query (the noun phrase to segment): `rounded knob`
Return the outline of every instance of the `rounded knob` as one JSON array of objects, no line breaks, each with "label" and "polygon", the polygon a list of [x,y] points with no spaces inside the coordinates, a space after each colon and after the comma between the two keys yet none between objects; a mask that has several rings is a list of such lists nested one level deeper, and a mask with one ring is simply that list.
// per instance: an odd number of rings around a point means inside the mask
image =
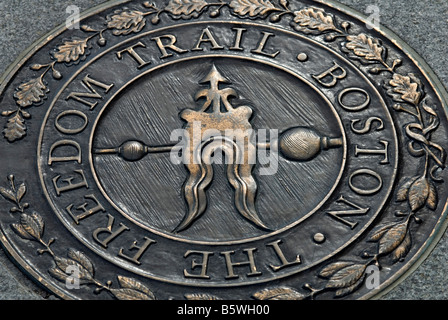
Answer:
[{"label": "rounded knob", "polygon": [[119,149],[119,155],[124,159],[128,161],[137,161],[143,158],[148,152],[147,147],[142,143],[138,141],[126,141]]},{"label": "rounded knob", "polygon": [[295,161],[306,161],[310,160],[320,153],[321,149],[326,149],[342,146],[342,139],[338,138],[331,138],[323,137],[313,129],[302,127],[295,127],[297,128],[292,128],[284,132],[279,139],[278,148],[285,157]]}]

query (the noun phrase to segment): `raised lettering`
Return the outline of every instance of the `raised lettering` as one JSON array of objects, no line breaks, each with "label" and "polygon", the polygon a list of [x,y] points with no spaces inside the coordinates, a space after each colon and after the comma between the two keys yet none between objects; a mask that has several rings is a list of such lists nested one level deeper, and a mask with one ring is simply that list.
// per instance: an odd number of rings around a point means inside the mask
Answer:
[{"label": "raised lettering", "polygon": [[[348,111],[352,111],[353,112],[362,110],[367,107],[369,106],[371,100],[370,96],[366,90],[359,88],[347,88],[343,90],[342,90],[339,95],[338,97],[338,101],[341,106],[342,107]],[[352,106],[344,103],[343,100],[349,93],[357,93],[361,93],[361,94],[365,96],[365,100],[361,103]]]},{"label": "raised lettering", "polygon": [[137,246],[138,242],[134,241],[129,250],[139,250],[131,257],[125,254],[124,255],[124,250],[122,247],[119,251],[118,256],[127,260],[134,263],[134,264],[139,265],[142,263],[139,261],[141,257],[144,253],[149,247],[152,244],[156,243],[156,241],[146,237],[144,237],[145,241],[143,245],[141,246]]},{"label": "raised lettering", "polygon": [[122,58],[124,53],[128,53],[138,64],[139,69],[151,63],[152,62],[146,61],[135,51],[136,46],[137,47],[141,47],[146,48],[145,44],[141,42],[139,42],[123,50],[116,53],[119,60],[123,59]]},{"label": "raised lettering", "polygon": [[274,34],[267,32],[263,32],[263,35],[259,43],[257,48],[253,50],[251,50],[252,53],[267,56],[273,58],[275,58],[279,53],[280,55],[280,51],[276,51],[275,53],[268,53],[264,51],[266,45],[269,38],[269,37],[273,36],[271,37],[275,36]]},{"label": "raised lettering", "polygon": [[[338,80],[344,79],[347,75],[347,73],[345,69],[340,66],[335,62],[333,62],[334,64],[332,67],[318,75],[312,75],[313,78],[320,84],[325,87],[329,88],[334,86],[337,84]],[[328,79],[325,82],[324,79]]]},{"label": "raised lettering", "polygon": [[203,29],[202,33],[196,45],[192,50],[195,51],[203,51],[203,48],[199,47],[203,44],[201,43],[209,43],[212,45],[211,49],[215,50],[219,49],[223,49],[224,47],[219,45],[215,39],[209,28],[204,28],[206,29]]},{"label": "raised lettering", "polygon": [[272,246],[275,252],[281,263],[282,264],[278,266],[270,265],[273,271],[278,271],[286,267],[299,264],[301,263],[300,255],[297,255],[294,261],[289,262],[286,258],[284,254],[279,245],[279,244],[283,242],[280,240],[278,240],[267,244],[268,246]]},{"label": "raised lettering", "polygon": [[389,142],[380,139],[380,143],[382,143],[384,147],[383,149],[361,149],[357,144],[355,147],[355,155],[357,158],[360,154],[377,155],[383,156],[383,158],[380,162],[380,164],[387,164],[389,163],[388,156],[388,150]]},{"label": "raised lettering", "polygon": [[327,215],[328,214],[337,220],[343,223],[348,226],[352,229],[354,229],[358,223],[351,222],[343,218],[345,216],[351,216],[364,215],[371,209],[369,208],[363,208],[360,206],[348,200],[342,196],[335,202],[345,204],[351,207],[353,209],[349,209],[334,211],[327,211]]},{"label": "raised lettering", "polygon": [[[370,169],[360,169],[353,172],[349,178],[349,185],[352,190],[357,193],[361,195],[371,195],[377,192],[381,189],[383,184],[382,179],[380,175],[374,171]],[[377,186],[373,188],[367,189],[364,183],[363,183],[361,187],[358,187],[354,185],[353,181],[354,177],[358,176],[359,175],[366,175],[374,177],[378,182]]]},{"label": "raised lettering", "polygon": [[78,223],[79,225],[79,221],[88,217],[96,213],[101,211],[103,212],[105,211],[104,207],[100,204],[96,197],[92,194],[84,196],[85,199],[89,199],[95,203],[95,206],[91,208],[87,208],[88,204],[88,202],[84,202],[84,203],[76,207],[76,210],[81,211],[82,211],[82,213],[75,215],[72,211],[74,204],[70,204],[70,205],[66,207],[66,210],[73,219],[77,225]]},{"label": "raised lettering", "polygon": [[248,260],[247,261],[237,262],[233,262],[231,256],[231,255],[235,253],[235,251],[231,251],[221,252],[221,253],[225,258],[226,265],[227,269],[227,274],[226,279],[234,279],[240,277],[234,273],[234,266],[239,266],[237,267],[249,265],[250,271],[247,275],[248,276],[252,276],[261,275],[261,272],[258,271],[255,264],[254,253],[255,250],[256,252],[256,248],[250,248],[248,249],[244,249],[243,251],[247,254],[248,258]]},{"label": "raised lettering", "polygon": [[377,127],[375,129],[376,131],[380,131],[384,129],[384,124],[381,118],[377,117],[369,117],[362,128],[357,129],[354,125],[361,121],[361,119],[355,119],[351,120],[351,128],[354,133],[359,134],[364,134],[368,133],[371,129],[373,125],[373,123],[377,122],[379,123]]},{"label": "raised lettering", "polygon": [[[108,222],[106,227],[104,228],[97,228],[93,233],[93,237],[95,241],[105,248],[107,248],[109,243],[125,231],[129,231],[130,229],[126,226],[120,222],[120,226],[117,230],[113,231],[112,231],[115,218],[112,215],[108,214]],[[105,239],[101,240],[100,240],[98,236],[104,233],[110,234]]]},{"label": "raised lettering", "polygon": [[81,181],[75,183],[71,182],[75,179],[75,177],[70,175],[69,177],[61,179],[62,181],[66,183],[66,185],[64,186],[60,186],[59,187],[58,182],[62,175],[58,175],[52,179],[53,184],[55,188],[58,197],[61,193],[84,187],[88,189],[88,186],[84,173],[82,169],[78,169],[80,170],[74,170],[74,172],[78,174],[77,175],[81,177]]},{"label": "raised lettering", "polygon": [[200,273],[198,274],[193,274],[189,273],[185,268],[184,271],[184,276],[187,278],[193,278],[210,279],[210,276],[207,275],[207,272],[209,257],[214,254],[212,252],[204,251],[197,251],[189,250],[184,254],[184,258],[187,258],[188,256],[193,254],[202,256],[202,260],[199,262],[195,261],[197,260],[192,260],[191,270],[192,269],[193,270],[198,267],[200,268]]},{"label": "raised lettering", "polygon": [[231,50],[243,51],[244,50],[241,46],[243,32],[244,32],[247,30],[243,28],[233,28],[231,29],[236,31],[235,40],[235,41],[232,47],[228,48]]},{"label": "raised lettering", "polygon": [[[174,54],[166,52],[168,48],[169,49],[175,52],[180,54],[188,52],[188,50],[186,50],[182,49],[175,45],[177,41],[176,37],[173,35],[169,34],[161,36],[152,38],[151,40],[155,41],[158,47],[162,54],[161,59],[163,59],[171,56]],[[169,39],[168,43],[163,43],[162,39]]]},{"label": "raised lettering", "polygon": [[72,92],[67,96],[66,100],[73,99],[82,103],[90,107],[91,110],[94,109],[98,102],[91,102],[83,98],[89,98],[102,99],[102,96],[92,87],[94,86],[102,88],[107,94],[112,87],[113,87],[113,83],[108,85],[93,79],[87,74],[82,81],[82,84],[91,92]]},{"label": "raised lettering", "polygon": [[[81,164],[81,146],[76,141],[63,139],[65,140],[61,140],[57,141],[51,145],[49,153],[48,165],[50,166],[55,162],[59,162],[76,161]],[[64,154],[66,155],[63,156],[54,156],[53,154],[55,150],[60,148],[67,147],[67,145],[69,150],[74,150],[73,147],[76,149],[76,153],[71,155]],[[68,148],[63,148],[66,149]]]},{"label": "raised lettering", "polygon": [[[78,110],[69,110],[62,112],[56,117],[55,122],[55,126],[61,133],[73,135],[73,134],[77,134],[83,131],[86,127],[88,123],[88,119],[86,115],[82,112]],[[59,123],[61,118],[71,116],[69,115],[73,115],[78,118],[82,118],[83,122],[84,123],[77,128],[67,128],[63,126]]]}]

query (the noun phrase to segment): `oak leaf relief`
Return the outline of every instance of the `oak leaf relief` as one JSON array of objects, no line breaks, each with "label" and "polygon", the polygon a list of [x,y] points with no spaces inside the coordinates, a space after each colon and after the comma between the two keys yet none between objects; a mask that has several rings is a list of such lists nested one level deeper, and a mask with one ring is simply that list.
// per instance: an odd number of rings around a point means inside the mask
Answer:
[{"label": "oak leaf relief", "polygon": [[14,96],[18,105],[23,108],[31,106],[31,105],[40,103],[48,92],[48,89],[44,83],[42,77],[37,77],[26,82],[20,85]]},{"label": "oak leaf relief", "polygon": [[203,9],[208,5],[206,1],[202,0],[171,0],[165,9],[165,10],[169,12],[174,15],[179,16],[189,17],[193,15],[197,15],[202,12]]},{"label": "oak leaf relief", "polygon": [[381,255],[391,254],[391,256],[394,262],[401,260],[407,255],[411,248],[412,244],[411,236],[409,230],[409,226],[410,216],[406,220],[401,222],[392,222],[384,224],[376,228],[368,241],[378,242],[378,254]]},{"label": "oak leaf relief", "polygon": [[283,286],[281,287],[264,289],[253,294],[253,297],[258,300],[303,300],[306,296],[301,293],[295,289],[289,287],[285,287]]},{"label": "oak leaf relief", "polygon": [[84,39],[73,39],[64,41],[64,43],[56,48],[52,55],[55,60],[60,63],[64,62],[67,63],[75,62],[86,55],[87,55],[88,43],[89,37]]},{"label": "oak leaf relief", "polygon": [[3,131],[5,137],[9,142],[13,142],[22,138],[26,135],[26,131],[27,129],[23,118],[20,113],[21,112],[17,112],[14,116],[9,119],[8,120]]},{"label": "oak leaf relief", "polygon": [[408,200],[410,208],[414,212],[419,210],[426,205],[430,210],[435,210],[437,206],[438,198],[437,190],[434,184],[426,177],[422,176],[423,177],[415,177],[410,179],[402,184],[398,190],[396,200],[400,202]]},{"label": "oak leaf relief", "polygon": [[108,29],[113,29],[112,33],[115,35],[127,35],[134,32],[135,33],[139,32],[142,30],[146,23],[143,12],[136,10],[132,10],[124,9],[115,11],[113,15],[108,16],[106,22]]},{"label": "oak leaf relief", "polygon": [[355,56],[363,59],[369,61],[383,61],[383,56],[385,49],[377,38],[374,38],[362,33],[358,35],[351,35],[346,37],[347,41],[342,48],[348,52],[352,52]]},{"label": "oak leaf relief", "polygon": [[387,87],[388,89],[388,94],[392,96],[395,101],[402,102],[407,102],[415,106],[419,104],[421,100],[422,95],[421,86],[421,81],[412,74],[405,76],[395,73],[393,76],[392,80],[390,80]]},{"label": "oak leaf relief", "polygon": [[23,213],[21,215],[19,223],[12,224],[12,227],[15,232],[24,239],[38,241],[42,239],[44,228],[44,222],[41,216],[38,213],[34,212],[31,215]]},{"label": "oak leaf relief", "polygon": [[335,296],[337,297],[341,297],[349,294],[354,291],[364,282],[365,271],[368,265],[350,262],[341,261],[330,264],[320,271],[319,276],[324,278],[328,278],[328,282],[327,282],[325,287],[328,289],[336,289]]},{"label": "oak leaf relief", "polygon": [[233,10],[233,12],[241,16],[249,15],[250,17],[263,16],[271,11],[276,9],[274,5],[268,0],[233,0],[230,2],[230,6]]},{"label": "oak leaf relief", "polygon": [[310,33],[314,31],[324,32],[332,30],[334,31],[339,30],[334,26],[334,21],[332,16],[327,14],[323,10],[314,8],[308,8],[298,11],[294,11],[294,17],[293,21],[297,24],[295,27],[296,30],[306,33]]},{"label": "oak leaf relief", "polygon": [[154,300],[156,299],[154,295],[148,288],[138,281],[134,279],[122,276],[118,276],[118,280],[121,288],[117,289],[111,288],[110,291],[117,299],[122,300]]}]

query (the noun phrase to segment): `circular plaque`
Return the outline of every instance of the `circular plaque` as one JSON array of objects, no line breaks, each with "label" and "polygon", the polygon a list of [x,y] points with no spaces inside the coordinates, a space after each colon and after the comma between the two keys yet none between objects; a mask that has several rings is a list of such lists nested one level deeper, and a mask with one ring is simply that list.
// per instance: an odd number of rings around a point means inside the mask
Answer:
[{"label": "circular plaque", "polygon": [[427,255],[445,230],[447,194],[444,186],[448,127],[446,108],[447,93],[417,55],[389,31],[330,1],[239,0],[171,0],[167,1],[111,1],[92,9],[72,25],[61,27],[34,46],[3,76],[0,88],[3,129],[0,141],[3,181],[0,186],[2,246],[29,276],[63,299],[202,300],[233,299],[250,300],[355,299],[377,298],[389,290]]}]

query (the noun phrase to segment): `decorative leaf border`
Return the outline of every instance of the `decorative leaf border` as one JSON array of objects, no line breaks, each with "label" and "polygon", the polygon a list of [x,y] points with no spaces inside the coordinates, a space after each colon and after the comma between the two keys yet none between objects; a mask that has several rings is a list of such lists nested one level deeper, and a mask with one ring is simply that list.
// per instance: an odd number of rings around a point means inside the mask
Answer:
[{"label": "decorative leaf border", "polygon": [[[343,297],[357,290],[364,281],[366,268],[373,263],[381,268],[379,258],[383,256],[392,256],[394,263],[403,260],[412,247],[411,223],[421,224],[423,220],[418,216],[424,207],[432,210],[436,210],[438,197],[436,183],[443,181],[437,175],[438,171],[445,168],[446,152],[444,148],[431,140],[432,134],[438,129],[440,122],[435,106],[428,105],[424,88],[420,79],[413,74],[402,74],[396,71],[402,64],[401,58],[391,61],[388,50],[379,39],[363,33],[355,34],[350,33],[351,23],[344,21],[339,22],[336,17],[319,8],[308,7],[295,11],[290,10],[288,0],[279,0],[276,4],[269,0],[237,0],[210,2],[203,0],[172,0],[161,10],[153,3],[147,1],[142,4],[149,11],[143,11],[136,9],[122,8],[107,16],[104,28],[97,29],[86,25],[81,26],[81,31],[92,34],[85,38],[76,38],[65,40],[51,54],[53,61],[46,64],[35,64],[30,67],[34,71],[45,69],[39,76],[19,85],[14,96],[17,105],[16,109],[2,112],[2,116],[10,117],[3,131],[5,137],[10,143],[22,139],[26,134],[25,119],[32,117],[23,109],[41,104],[49,92],[44,79],[51,69],[53,79],[58,80],[62,79],[62,74],[56,68],[57,64],[63,63],[68,66],[80,63],[89,55],[92,39],[98,36],[97,45],[103,47],[108,43],[104,33],[109,30],[115,37],[140,32],[147,24],[147,17],[152,16],[150,22],[155,25],[159,23],[161,14],[166,12],[172,19],[188,19],[197,18],[210,8],[209,17],[214,18],[220,15],[222,8],[227,7],[231,13],[241,18],[258,19],[268,19],[273,23],[279,22],[283,16],[292,16],[290,23],[291,27],[298,32],[313,36],[323,36],[323,41],[330,42],[342,39],[339,43],[340,50],[352,60],[358,61],[372,76],[387,73],[391,76],[384,84],[387,94],[397,103],[392,107],[396,111],[410,115],[412,120],[405,128],[409,154],[415,157],[425,157],[424,170],[412,178],[401,183],[396,196],[396,202],[407,202],[409,209],[405,212],[396,212],[395,216],[400,219],[380,226],[373,232],[368,241],[377,243],[376,253],[363,252],[361,257],[365,262],[337,261],[326,266],[317,274],[321,278],[328,280],[322,289],[315,289],[308,283],[302,287],[309,292],[305,294],[293,288],[285,287],[268,288],[253,294],[252,298],[260,300],[273,299],[313,299],[316,295],[329,290],[335,291],[335,298]],[[25,239],[38,241],[46,248],[39,252],[48,252],[53,258],[57,266],[51,271],[53,276],[63,279],[65,275],[61,267],[71,264],[82,268],[82,280],[86,283],[97,285],[96,291],[107,290],[117,298],[155,297],[142,285],[123,277],[118,277],[122,289],[112,289],[110,280],[104,285],[94,279],[88,258],[79,253],[69,251],[68,258],[57,257],[50,248],[53,238],[47,243],[42,241],[43,229],[43,222],[37,213],[29,214],[24,213],[25,205],[20,202],[22,197],[15,188],[11,179],[11,189],[0,189],[2,196],[16,204],[10,211],[20,211],[22,216],[19,223],[12,225],[16,232]],[[219,299],[211,294],[185,294],[186,299],[202,300]]]},{"label": "decorative leaf border", "polygon": [[67,258],[57,255],[50,246],[57,240],[51,237],[48,241],[44,241],[45,222],[41,215],[34,211],[31,213],[26,212],[26,208],[30,207],[28,203],[22,203],[22,200],[26,193],[27,189],[26,184],[22,183],[16,188],[14,175],[8,175],[9,187],[0,187],[0,193],[3,197],[14,205],[10,210],[11,214],[20,213],[19,221],[11,224],[12,230],[23,239],[29,241],[33,241],[38,243],[44,248],[36,250],[40,256],[45,253],[50,255],[53,260],[54,264],[48,271],[51,276],[60,281],[66,283],[84,285],[92,285],[96,287],[94,291],[97,294],[103,291],[107,291],[115,298],[121,300],[155,300],[156,298],[150,289],[135,279],[119,275],[117,277],[120,287],[116,288],[112,287],[113,282],[109,280],[104,284],[95,278],[95,269],[91,260],[82,252],[69,248],[67,252]]},{"label": "decorative leaf border", "polygon": [[51,62],[41,64],[37,63],[30,66],[30,70],[41,71],[40,75],[23,83],[15,90],[14,97],[16,104],[16,108],[1,112],[1,115],[9,118],[3,130],[4,137],[11,143],[20,140],[26,136],[27,132],[27,128],[25,120],[31,118],[31,114],[24,109],[34,106],[39,106],[43,103],[50,91],[45,80],[50,71],[54,80],[61,80],[64,76],[58,68],[59,63],[69,67],[76,65],[85,60],[90,53],[92,46],[92,39],[97,38],[96,42],[98,46],[103,47],[107,45],[107,40],[102,33],[111,30],[113,35],[117,36],[140,32],[146,24],[145,16],[156,14],[155,17],[150,21],[154,24],[158,23],[158,16],[162,11],[150,4],[145,2],[144,7],[151,9],[147,12],[125,8],[117,10],[112,14],[106,17],[105,28],[96,29],[86,25],[81,25],[81,30],[85,33],[91,34],[86,37],[74,37],[70,39],[66,39],[50,53],[51,58]]}]

